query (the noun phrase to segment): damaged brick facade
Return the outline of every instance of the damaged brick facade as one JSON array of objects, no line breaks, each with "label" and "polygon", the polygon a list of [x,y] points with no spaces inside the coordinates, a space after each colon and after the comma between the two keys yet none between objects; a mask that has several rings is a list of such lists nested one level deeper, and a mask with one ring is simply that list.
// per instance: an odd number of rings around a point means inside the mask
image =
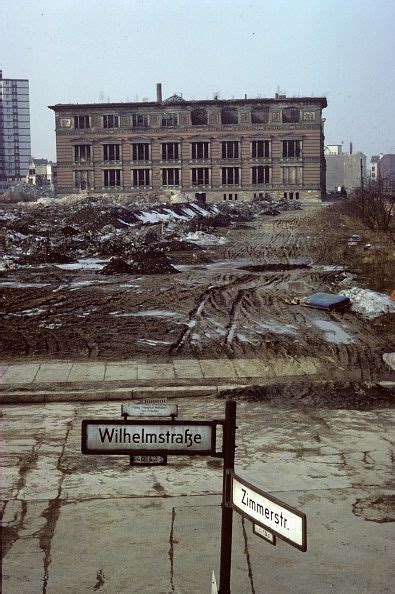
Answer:
[{"label": "damaged brick facade", "polygon": [[162,101],[160,84],[158,85],[156,102],[89,104],[58,104],[49,107],[55,112],[58,174],[58,194],[78,193],[86,190],[93,194],[108,192],[135,194],[155,193],[160,198],[167,199],[173,194],[181,191],[207,202],[221,202],[225,200],[250,200],[255,197],[268,195],[274,198],[305,199],[319,200],[325,192],[324,136],[322,111],[327,105],[326,98],[289,98],[282,96],[264,99],[203,100],[187,101],[176,95]]}]

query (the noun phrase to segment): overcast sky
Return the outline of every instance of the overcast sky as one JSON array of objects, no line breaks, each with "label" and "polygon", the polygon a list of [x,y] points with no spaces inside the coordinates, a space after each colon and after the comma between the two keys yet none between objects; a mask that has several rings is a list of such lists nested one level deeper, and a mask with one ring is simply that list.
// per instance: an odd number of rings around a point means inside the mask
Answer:
[{"label": "overcast sky", "polygon": [[46,106],[58,103],[155,100],[157,82],[162,82],[164,98],[176,93],[187,99],[213,98],[214,93],[219,92],[221,98],[273,97],[278,88],[289,96],[326,96],[329,107],[324,111],[326,144],[343,144],[347,152],[351,140],[355,151],[360,150],[369,156],[380,152],[395,153],[394,96],[395,0],[115,0],[0,0],[0,66],[4,78],[27,78],[30,82],[32,156],[55,159],[54,113]]}]

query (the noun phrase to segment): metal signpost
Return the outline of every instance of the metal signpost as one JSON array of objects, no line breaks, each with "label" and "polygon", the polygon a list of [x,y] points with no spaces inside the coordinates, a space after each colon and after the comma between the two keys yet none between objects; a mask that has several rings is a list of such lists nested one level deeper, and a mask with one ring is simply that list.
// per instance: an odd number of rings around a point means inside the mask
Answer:
[{"label": "metal signpost", "polygon": [[[129,455],[131,466],[167,465],[167,455],[203,455],[223,458],[223,482],[222,505],[220,568],[220,581],[219,594],[230,594],[232,543],[232,525],[233,509],[254,523],[253,533],[276,546],[276,536],[302,551],[307,549],[306,515],[271,496],[243,479],[234,473],[236,420],[236,401],[225,401],[225,419],[208,421],[186,420],[180,421],[174,419],[178,414],[178,407],[163,400],[159,401],[150,400],[143,403],[122,404],[121,412],[123,420],[109,419],[82,420],[81,448],[82,454],[95,455]],[[217,427],[223,426],[223,442],[221,451],[216,451]],[[213,572],[212,583],[212,592],[218,592]],[[164,417],[172,417],[168,421]]]}]

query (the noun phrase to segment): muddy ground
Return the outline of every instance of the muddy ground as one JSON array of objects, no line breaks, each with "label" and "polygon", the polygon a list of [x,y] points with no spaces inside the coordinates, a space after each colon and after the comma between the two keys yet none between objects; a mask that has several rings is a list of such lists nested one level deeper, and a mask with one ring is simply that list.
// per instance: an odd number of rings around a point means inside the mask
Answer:
[{"label": "muddy ground", "polygon": [[315,292],[336,292],[354,287],[364,287],[388,295],[392,290],[393,243],[390,234],[372,233],[340,214],[333,205],[303,205],[303,210],[287,210],[285,205],[242,206],[222,212],[215,208],[183,217],[183,205],[172,205],[173,216],[166,220],[164,208],[136,213],[125,207],[52,201],[48,204],[1,206],[3,267],[0,279],[0,291],[3,337],[0,355],[2,360],[67,359],[120,360],[134,358],[165,362],[170,357],[190,358],[253,357],[318,357],[334,368],[361,368],[365,380],[389,371],[382,359],[382,353],[394,351],[391,313],[369,318],[353,311],[331,313],[304,307],[303,298]]}]

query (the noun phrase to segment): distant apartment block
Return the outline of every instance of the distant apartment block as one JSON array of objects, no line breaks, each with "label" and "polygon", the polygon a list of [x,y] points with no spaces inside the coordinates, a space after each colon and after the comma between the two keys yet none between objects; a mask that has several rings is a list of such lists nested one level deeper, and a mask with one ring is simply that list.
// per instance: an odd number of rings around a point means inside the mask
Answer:
[{"label": "distant apartment block", "polygon": [[395,154],[385,154],[380,156],[378,163],[378,174],[384,185],[384,189],[388,192],[394,197],[395,195]]},{"label": "distant apartment block", "polygon": [[12,182],[20,180],[26,176],[28,172],[31,147],[30,144],[29,86],[29,81],[25,79],[4,79],[0,69],[0,191],[9,186]]},{"label": "distant apartment block", "polygon": [[336,191],[343,186],[348,192],[360,186],[361,182],[361,162],[362,164],[362,174],[364,177],[366,170],[366,156],[361,152],[353,152],[352,144],[350,142],[350,153],[343,153],[342,145],[329,145],[325,147],[326,173],[326,187],[329,192]]},{"label": "distant apartment block", "polygon": [[56,186],[56,179],[57,173],[56,164],[46,159],[30,158],[28,174],[26,177],[26,182],[39,188],[46,189],[53,191]]},{"label": "distant apartment block", "polygon": [[76,193],[86,190],[92,193],[105,192],[124,192],[129,194],[152,193],[164,198],[177,191],[182,191],[201,201],[214,202],[233,200],[249,200],[267,195],[278,198],[319,200],[325,191],[324,137],[322,111],[328,105],[324,97],[287,98],[284,94],[270,99],[195,100],[189,101],[178,95],[162,100],[161,84],[157,84],[157,101],[138,103],[77,104],[57,104],[50,107],[55,113],[58,179],[58,194]]}]

